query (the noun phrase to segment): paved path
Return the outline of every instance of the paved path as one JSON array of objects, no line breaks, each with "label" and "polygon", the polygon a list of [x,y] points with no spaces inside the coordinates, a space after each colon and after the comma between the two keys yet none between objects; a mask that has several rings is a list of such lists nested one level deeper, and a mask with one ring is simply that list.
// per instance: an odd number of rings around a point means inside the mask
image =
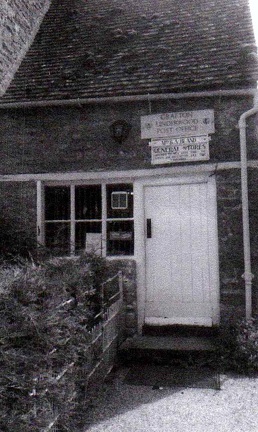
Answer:
[{"label": "paved path", "polygon": [[92,432],[258,432],[258,379],[234,378],[227,376],[222,376],[221,390],[201,389],[172,389],[166,388],[153,390],[152,387],[128,385],[123,382],[124,377],[128,370],[124,368],[119,370],[105,386],[104,390],[87,416],[85,431]]}]

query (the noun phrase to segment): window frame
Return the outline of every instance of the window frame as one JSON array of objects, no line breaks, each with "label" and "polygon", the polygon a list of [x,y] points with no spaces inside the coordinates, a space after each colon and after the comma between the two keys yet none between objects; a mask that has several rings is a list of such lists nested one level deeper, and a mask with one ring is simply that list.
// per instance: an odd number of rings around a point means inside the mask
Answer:
[{"label": "window frame", "polygon": [[76,219],[75,190],[76,186],[86,186],[97,185],[101,187],[102,210],[101,219],[92,219],[90,220],[86,219],[82,222],[95,222],[97,221],[101,223],[102,241],[102,250],[101,256],[109,259],[132,258],[135,256],[135,231],[133,228],[133,234],[134,250],[132,254],[122,254],[112,255],[107,252],[107,227],[109,222],[129,221],[133,221],[133,227],[135,223],[135,204],[133,200],[133,217],[121,218],[108,218],[107,203],[107,185],[114,185],[118,184],[131,185],[134,192],[134,182],[129,180],[125,182],[125,179],[112,181],[108,180],[102,181],[94,180],[96,181],[74,181],[70,180],[60,181],[37,181],[37,239],[39,244],[45,246],[46,240],[45,226],[48,221],[45,220],[45,187],[56,187],[61,186],[70,188],[70,219],[65,221],[70,224],[70,251],[69,255],[64,255],[67,257],[76,257],[75,245],[76,227],[76,223],[81,221]]}]

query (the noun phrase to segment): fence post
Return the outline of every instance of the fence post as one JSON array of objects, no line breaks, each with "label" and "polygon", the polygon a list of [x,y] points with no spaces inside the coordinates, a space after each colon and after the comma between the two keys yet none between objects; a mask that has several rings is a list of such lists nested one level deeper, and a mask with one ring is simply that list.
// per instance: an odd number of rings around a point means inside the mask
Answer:
[{"label": "fence post", "polygon": [[123,273],[121,269],[118,273],[118,278],[120,297],[120,306],[119,319],[118,338],[118,346],[124,341],[125,327],[125,307],[124,303],[123,286]]},{"label": "fence post", "polygon": [[120,295],[120,299],[122,303],[123,301],[123,274],[121,270],[118,273],[119,289]]},{"label": "fence post", "polygon": [[101,284],[101,294],[100,292],[101,300],[101,337],[102,349],[102,353],[103,353],[105,348],[104,345],[105,338],[104,335],[104,330],[105,312],[105,298],[104,287],[106,282],[105,282]]}]

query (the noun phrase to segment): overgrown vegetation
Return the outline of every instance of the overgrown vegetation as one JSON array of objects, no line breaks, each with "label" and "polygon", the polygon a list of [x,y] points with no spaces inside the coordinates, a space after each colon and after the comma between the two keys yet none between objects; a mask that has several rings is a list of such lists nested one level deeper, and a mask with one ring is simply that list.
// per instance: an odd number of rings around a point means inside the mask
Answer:
[{"label": "overgrown vegetation", "polygon": [[75,431],[78,418],[78,406],[80,394],[84,395],[83,371],[87,370],[88,361],[86,348],[89,338],[88,330],[93,325],[93,318],[100,308],[100,287],[107,277],[107,267],[104,259],[91,255],[86,255],[74,260],[65,259],[42,262],[39,266],[31,263],[18,268],[14,271],[4,270],[11,280],[3,286],[0,295],[0,400],[1,408],[0,431],[5,432],[34,432],[46,430],[51,421],[58,417],[58,431]]},{"label": "overgrown vegetation", "polygon": [[254,374],[258,373],[258,317],[247,320],[243,319],[235,322],[228,323],[220,328],[219,356],[220,360],[220,367],[226,371],[230,371],[248,375],[249,374]]}]

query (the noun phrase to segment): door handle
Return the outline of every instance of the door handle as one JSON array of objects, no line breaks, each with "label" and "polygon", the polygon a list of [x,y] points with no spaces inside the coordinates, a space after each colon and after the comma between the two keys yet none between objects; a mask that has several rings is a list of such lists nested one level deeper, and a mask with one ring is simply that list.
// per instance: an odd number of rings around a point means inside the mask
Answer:
[{"label": "door handle", "polygon": [[147,238],[152,238],[152,226],[151,219],[147,219]]}]

